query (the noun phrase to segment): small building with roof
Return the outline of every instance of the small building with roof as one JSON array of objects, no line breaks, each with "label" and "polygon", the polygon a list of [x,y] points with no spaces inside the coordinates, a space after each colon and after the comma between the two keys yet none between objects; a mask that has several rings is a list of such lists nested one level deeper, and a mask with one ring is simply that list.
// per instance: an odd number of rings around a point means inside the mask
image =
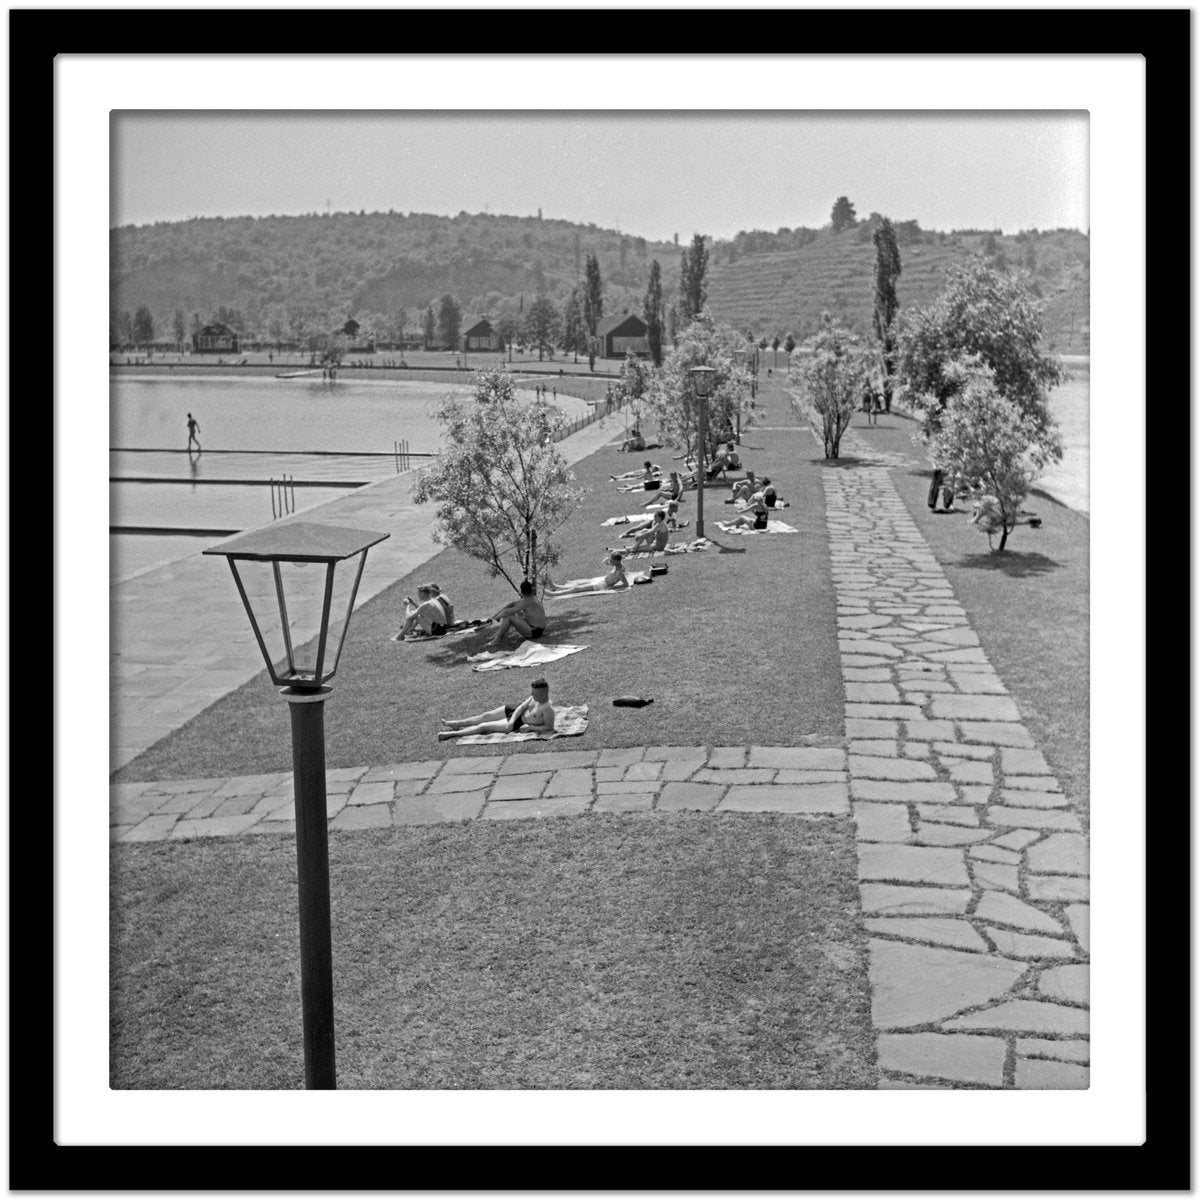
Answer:
[{"label": "small building with roof", "polygon": [[193,352],[201,354],[210,353],[239,353],[239,335],[225,324],[214,322],[205,326],[193,335]]},{"label": "small building with roof", "polygon": [[599,342],[599,356],[605,358],[624,358],[627,353],[631,352],[637,355],[648,356],[650,352],[648,340],[648,326],[642,318],[634,313],[626,312],[603,323],[597,331]]},{"label": "small building with roof", "polygon": [[477,322],[464,331],[461,336],[461,348],[464,353],[483,351],[497,351],[502,348],[499,336],[488,318],[480,318]]}]

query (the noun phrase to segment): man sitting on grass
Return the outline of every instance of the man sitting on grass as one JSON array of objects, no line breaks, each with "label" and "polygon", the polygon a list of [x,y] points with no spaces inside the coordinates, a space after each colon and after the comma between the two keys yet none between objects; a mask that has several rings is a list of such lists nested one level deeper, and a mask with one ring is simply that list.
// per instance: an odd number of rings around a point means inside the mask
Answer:
[{"label": "man sitting on grass", "polygon": [[760,487],[753,470],[747,470],[745,478],[732,484],[732,496],[725,503],[747,503],[751,497]]},{"label": "man sitting on grass", "polygon": [[516,631],[522,638],[535,639],[542,637],[546,624],[546,613],[529,580],[523,580],[520,586],[520,596],[497,612],[492,619],[501,623],[499,629],[486,646],[490,649],[497,649],[510,629]]},{"label": "man sitting on grass", "polygon": [[666,484],[657,493],[644,503],[643,507],[648,508],[679,501],[683,494],[684,483],[677,471],[671,471]]},{"label": "man sitting on grass", "polygon": [[736,470],[741,468],[740,456],[733,442],[726,442],[726,448],[717,455],[711,464],[707,472],[707,479],[712,480],[720,473],[730,470]]},{"label": "man sitting on grass", "polygon": [[644,551],[661,551],[665,549],[669,541],[670,531],[666,522],[666,511],[661,509],[655,512],[655,516],[650,528],[637,536],[630,550],[634,554]]},{"label": "man sitting on grass", "polygon": [[506,705],[462,720],[442,719],[447,728],[438,732],[439,741],[476,734],[528,731],[546,733],[554,731],[555,712],[550,703],[548,682],[540,677],[531,683],[531,695],[516,707]]},{"label": "man sitting on grass", "polygon": [[618,536],[622,538],[635,537],[653,527],[654,518],[659,509],[664,513],[668,527],[674,529],[681,527],[678,518],[679,502],[671,499],[664,507],[660,504],[655,511],[648,514],[644,520],[639,520],[633,523]]}]

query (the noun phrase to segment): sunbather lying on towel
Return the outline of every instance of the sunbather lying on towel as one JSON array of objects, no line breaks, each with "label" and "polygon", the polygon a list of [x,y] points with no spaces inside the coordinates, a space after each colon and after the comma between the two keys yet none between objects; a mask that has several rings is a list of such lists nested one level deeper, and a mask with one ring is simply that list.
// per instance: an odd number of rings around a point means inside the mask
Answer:
[{"label": "sunbather lying on towel", "polygon": [[661,485],[661,467],[646,459],[642,471],[632,471],[623,473],[618,476],[610,476],[610,480],[625,485],[618,488],[622,491],[636,491],[654,489]]},{"label": "sunbather lying on towel", "polygon": [[539,677],[531,683],[531,695],[516,707],[505,705],[462,720],[442,720],[448,728],[438,732],[439,741],[475,734],[514,732],[525,730],[540,733],[548,733],[554,730],[555,712],[549,701],[549,687],[545,678]]},{"label": "sunbather lying on towel", "polygon": [[595,591],[601,588],[621,588],[630,586],[630,582],[626,575],[622,562],[623,554],[615,551],[609,554],[605,560],[611,569],[605,576],[569,581],[561,585],[547,584],[545,588],[545,595],[556,596]]}]

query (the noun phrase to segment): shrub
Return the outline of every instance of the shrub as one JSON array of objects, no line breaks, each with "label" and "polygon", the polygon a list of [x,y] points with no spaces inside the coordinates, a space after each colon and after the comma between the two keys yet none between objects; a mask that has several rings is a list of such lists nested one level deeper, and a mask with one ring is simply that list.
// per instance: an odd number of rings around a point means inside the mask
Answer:
[{"label": "shrub", "polygon": [[518,404],[511,375],[500,366],[476,372],[474,396],[467,401],[452,395],[441,403],[435,416],[444,429],[443,449],[418,476],[412,492],[416,504],[436,503],[435,541],[454,547],[486,564],[492,578],[502,575],[516,590],[524,577],[533,581],[559,561],[561,550],[550,537],[565,522],[583,497],[583,490],[570,486],[574,477],[553,440],[563,420],[559,412],[542,401]]},{"label": "shrub", "polygon": [[1030,486],[1051,459],[1061,457],[1061,440],[1056,430],[1044,430],[1012,401],[999,394],[993,371],[976,358],[955,361],[949,369],[956,387],[953,395],[944,408],[928,443],[934,466],[945,472],[947,484],[958,494],[969,495],[977,505],[975,524],[988,535],[990,547],[993,533],[1000,533],[999,552],[1004,550]]}]

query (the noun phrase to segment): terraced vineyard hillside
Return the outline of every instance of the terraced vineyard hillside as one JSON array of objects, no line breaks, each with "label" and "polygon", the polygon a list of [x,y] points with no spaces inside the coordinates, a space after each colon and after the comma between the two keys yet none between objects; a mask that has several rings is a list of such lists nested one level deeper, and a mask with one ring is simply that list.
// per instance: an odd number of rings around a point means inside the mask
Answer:
[{"label": "terraced vineyard hillside", "polygon": [[[169,340],[177,321],[194,330],[211,318],[230,323],[249,340],[298,339],[304,331],[341,326],[350,317],[384,340],[402,311],[411,333],[425,308],[447,292],[458,300],[465,316],[519,314],[536,294],[546,294],[561,310],[590,253],[598,257],[605,290],[605,316],[640,310],[652,259],[660,261],[665,304],[677,298],[683,245],[650,241],[632,234],[557,219],[462,213],[452,218],[432,214],[364,213],[296,216],[209,218],[111,230],[111,317],[116,341],[122,318],[145,305],[159,341]],[[708,299],[713,315],[759,337],[810,336],[826,309],[864,332],[870,329],[873,300],[874,230],[882,217],[876,215],[837,235],[829,228],[746,232],[709,243]],[[915,220],[895,224],[903,267],[897,289],[903,306],[927,304],[941,290],[948,265],[980,251],[999,264],[1027,269],[1046,304],[1047,339],[1059,351],[1087,348],[1089,238],[1075,230],[1011,235],[922,231]]]},{"label": "terraced vineyard hillside", "polygon": [[[750,255],[710,268],[709,303],[718,319],[768,339],[791,332],[799,343],[816,331],[824,310],[865,334],[872,327],[874,245],[851,230],[838,236],[825,231],[804,248]],[[924,241],[900,247],[903,268],[897,288],[901,306],[924,306],[943,288],[948,267],[988,248],[1010,266],[1032,265],[1032,282],[1046,305],[1047,340],[1061,351],[1086,349],[1089,317],[1088,245],[1086,236],[1073,231],[1017,237],[997,236],[990,245],[985,235],[924,235]]]}]

